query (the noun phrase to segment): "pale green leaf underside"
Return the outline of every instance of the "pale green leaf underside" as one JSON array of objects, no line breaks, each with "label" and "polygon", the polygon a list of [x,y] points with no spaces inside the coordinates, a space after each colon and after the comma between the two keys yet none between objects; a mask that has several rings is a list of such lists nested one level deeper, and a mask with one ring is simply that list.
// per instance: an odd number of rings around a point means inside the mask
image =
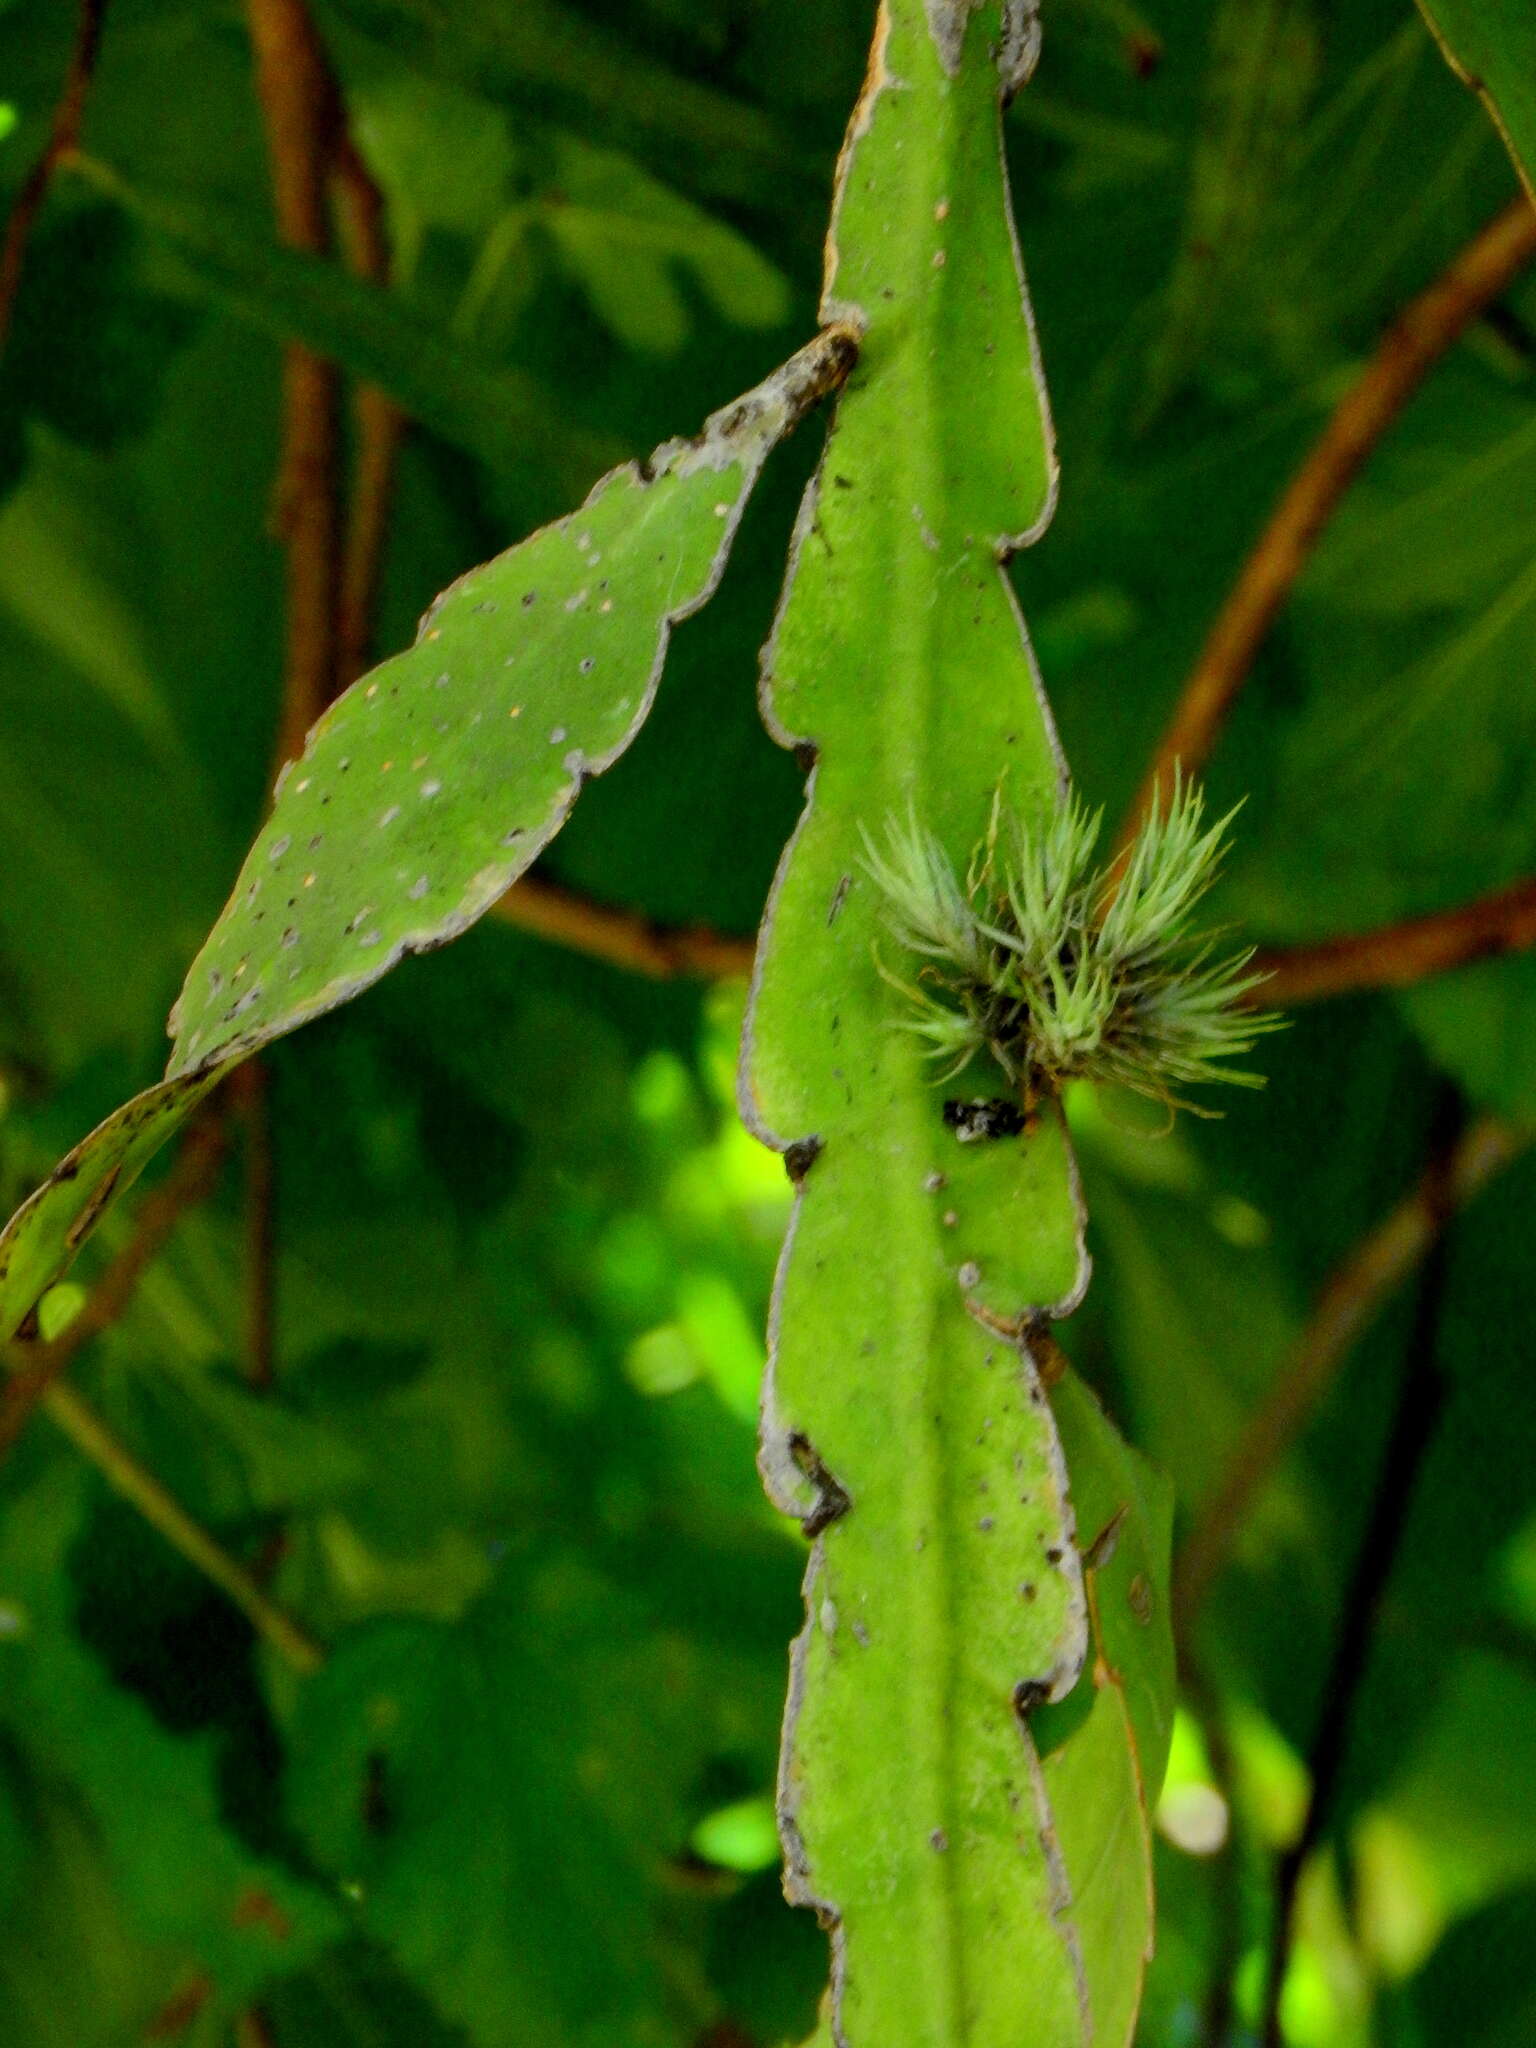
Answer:
[{"label": "pale green leaf underside", "polygon": [[[1039,371],[1012,232],[1000,145],[998,93],[1014,63],[1000,6],[891,0],[841,169],[823,313],[861,328],[861,355],[801,518],[788,588],[765,666],[765,714],[779,738],[817,749],[807,810],[781,871],[763,936],[742,1079],[745,1111],[771,1143],[822,1145],[808,1169],[777,1291],[762,1463],[775,1498],[822,1529],[807,1580],[808,1622],[796,1650],[780,1799],[793,1891],[836,1918],[832,2022],[840,2048],[989,2048],[1014,2039],[1042,2048],[1126,2040],[1149,1931],[1145,1832],[1125,1691],[1110,1688],[1081,1733],[1043,1768],[1014,1702],[1066,1693],[1088,1652],[1087,1603],[1060,1445],[1049,1405],[1018,1335],[1040,1312],[1069,1306],[1085,1279],[1073,1166],[1054,1114],[1028,1138],[962,1144],[943,1119],[943,1098],[1003,1093],[995,1070],[938,1087],[875,960],[907,975],[917,967],[882,930],[881,896],[864,867],[864,836],[915,814],[961,865],[982,835],[999,780],[1025,809],[1057,802],[1064,774],[1001,559],[1048,517],[1054,472]],[[1124,1915],[1114,1959],[1093,1936],[1105,1896]]]},{"label": "pale green leaf underside", "polygon": [[608,767],[636,735],[653,699],[672,626],[707,600],[719,579],[742,511],[767,453],[839,373],[848,344],[833,332],[817,339],[756,390],[714,416],[698,440],[668,443],[645,465],[628,464],[599,482],[582,508],[460,580],[433,608],[415,645],[355,684],[313,729],[301,759],[281,778],[273,810],[177,1002],[169,1079],[123,1106],[67,1158],[0,1236],[0,1336],[9,1337],[68,1262],[109,1201],[124,1190],[226,1066],[367,988],[407,953],[445,944],[486,911],[559,829],[585,778]]}]

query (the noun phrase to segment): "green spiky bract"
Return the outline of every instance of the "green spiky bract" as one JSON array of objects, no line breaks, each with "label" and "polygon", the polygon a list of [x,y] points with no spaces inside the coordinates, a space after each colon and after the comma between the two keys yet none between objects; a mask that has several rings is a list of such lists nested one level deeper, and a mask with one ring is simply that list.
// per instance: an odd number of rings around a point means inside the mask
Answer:
[{"label": "green spiky bract", "polygon": [[1196,927],[1194,912],[1219,872],[1233,812],[1207,825],[1200,790],[1177,777],[1170,798],[1155,804],[1119,867],[1093,864],[1103,818],[1071,795],[1040,822],[995,804],[991,829],[962,878],[944,848],[914,817],[890,827],[884,850],[866,840],[866,868],[887,899],[890,933],[920,960],[914,981],[881,969],[916,1009],[906,1025],[924,1039],[950,1079],[980,1053],[989,1051],[1029,1101],[1076,1078],[1118,1084],[1173,1106],[1193,1108],[1175,1090],[1220,1081],[1260,1087],[1263,1076],[1227,1065],[1281,1020],[1246,1004],[1263,976],[1247,972],[1253,952],[1220,953],[1217,934]]}]

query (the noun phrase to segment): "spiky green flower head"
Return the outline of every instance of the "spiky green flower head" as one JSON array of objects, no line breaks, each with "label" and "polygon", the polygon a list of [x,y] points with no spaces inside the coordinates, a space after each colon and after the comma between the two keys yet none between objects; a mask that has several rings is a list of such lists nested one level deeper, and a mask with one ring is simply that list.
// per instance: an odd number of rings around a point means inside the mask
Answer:
[{"label": "spiky green flower head", "polygon": [[952,1079],[979,1053],[989,1052],[1021,1092],[1026,1110],[1073,1078],[1120,1085],[1172,1107],[1197,1108],[1176,1091],[1217,1081],[1260,1087],[1263,1076],[1227,1065],[1282,1021],[1248,1002],[1264,977],[1248,972],[1253,952],[1221,953],[1218,934],[1199,928],[1194,913],[1219,871],[1233,814],[1207,825],[1200,790],[1177,776],[1170,798],[1156,803],[1121,863],[1094,864],[1103,812],[1089,813],[1074,794],[1038,822],[995,801],[990,829],[962,878],[941,844],[914,818],[890,826],[884,849],[866,838],[866,868],[886,899],[886,921],[893,937],[920,960],[915,980],[900,979],[881,963],[881,972],[909,1001],[916,1013],[905,1020]]}]

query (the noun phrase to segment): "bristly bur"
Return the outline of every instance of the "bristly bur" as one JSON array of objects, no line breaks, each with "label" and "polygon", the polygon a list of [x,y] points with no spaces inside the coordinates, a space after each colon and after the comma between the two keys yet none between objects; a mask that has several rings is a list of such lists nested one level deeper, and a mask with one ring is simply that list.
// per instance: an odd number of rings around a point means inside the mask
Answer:
[{"label": "bristly bur", "polygon": [[1218,934],[1196,927],[1193,913],[1219,872],[1231,816],[1206,826],[1201,792],[1181,779],[1146,819],[1121,866],[1093,865],[1103,813],[1089,813],[1073,794],[1042,822],[1007,809],[998,796],[988,833],[962,878],[942,845],[914,817],[889,826],[883,850],[865,836],[867,870],[887,900],[886,921],[892,936],[920,960],[914,979],[902,979],[881,963],[880,973],[909,1000],[916,1014],[905,1020],[952,1079],[978,1054],[989,1053],[1020,1090],[1026,1110],[1073,1078],[1117,1084],[1173,1107],[1195,1108],[1175,1090],[1220,1081],[1260,1087],[1263,1076],[1226,1065],[1282,1021],[1247,1004],[1264,977],[1246,972],[1253,953],[1219,954]]}]

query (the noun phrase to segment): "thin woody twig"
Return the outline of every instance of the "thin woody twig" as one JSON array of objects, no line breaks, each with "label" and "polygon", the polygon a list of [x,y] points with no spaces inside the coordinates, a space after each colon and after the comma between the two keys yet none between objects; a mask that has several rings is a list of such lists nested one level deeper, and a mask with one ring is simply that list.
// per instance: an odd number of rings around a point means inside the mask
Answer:
[{"label": "thin woody twig", "polygon": [[[340,377],[335,365],[300,343],[289,343],[284,352],[282,445],[274,517],[288,554],[284,687],[274,763],[279,766],[299,753],[305,734],[333,695],[337,671],[336,629],[341,547],[341,518],[337,481],[340,446]],[[286,246],[323,256],[332,248],[327,191],[337,102],[324,56],[303,0],[247,0],[247,12],[267,139],[279,236]]]},{"label": "thin woody twig", "polygon": [[1536,879],[1526,879],[1454,909],[1409,919],[1362,934],[1344,936],[1304,946],[1260,952],[1253,961],[1254,971],[1269,977],[1253,995],[1265,1006],[1285,1007],[1374,988],[1407,986],[1476,961],[1536,947]]},{"label": "thin woody twig", "polygon": [[1427,1254],[1444,1224],[1526,1148],[1531,1138],[1494,1119],[1484,1117],[1465,1131],[1451,1156],[1447,1173],[1433,1161],[1416,1189],[1361,1240],[1324,1286],[1309,1322],[1238,1441],[1215,1492],[1205,1504],[1177,1562],[1174,1605],[1181,1633],[1187,1638],[1208,1591],[1224,1565],[1249,1510],[1319,1406],[1352,1347],[1392,1293]]},{"label": "thin woody twig", "polygon": [[57,168],[78,144],[86,105],[98,58],[107,0],[80,0],[74,45],[47,139],[23,182],[10,213],[0,245],[0,350],[8,338],[31,232],[47,198]]},{"label": "thin woody twig", "polygon": [[195,1521],[152,1473],[134,1457],[68,1383],[55,1381],[40,1398],[43,1411],[133,1507],[189,1562],[230,1598],[274,1651],[300,1676],[314,1675],[324,1662],[324,1651],[301,1627],[266,1595],[252,1574]]},{"label": "thin woody twig", "polygon": [[1170,788],[1176,766],[1191,775],[1205,762],[1266,634],[1284,604],[1324,526],[1365,461],[1427,374],[1477,315],[1502,293],[1536,253],[1536,207],[1522,194],[1483,228],[1430,286],[1407,306],[1385,334],[1363,372],[1339,403],[1321,436],[1287,486],[1217,616],[1123,828],[1121,847],[1128,844],[1160,789]]},{"label": "thin woody twig", "polygon": [[[336,693],[341,671],[342,512],[339,487],[341,378],[337,365],[300,343],[284,349],[283,414],[274,513],[287,555],[284,674],[273,773],[301,751],[306,733]],[[331,254],[330,181],[341,126],[340,101],[326,55],[304,0],[247,0],[247,15],[268,149],[279,238],[288,246],[321,256]],[[268,1388],[274,1380],[276,1237],[273,1147],[264,1064],[254,1059],[244,1071],[243,1105],[246,1136],[247,1343],[251,1383]]]},{"label": "thin woody twig", "polygon": [[227,1150],[227,1134],[221,1107],[215,1102],[207,1106],[189,1130],[170,1172],[140,1206],[132,1237],[103,1274],[77,1317],[53,1342],[16,1346],[12,1355],[24,1361],[0,1391],[0,1459],[11,1448],[43,1395],[88,1343],[118,1321],[129,1306],[142,1274],[161,1252],[184,1213],[210,1193]]},{"label": "thin woody twig", "polygon": [[[1284,1008],[1375,988],[1407,986],[1476,961],[1536,948],[1536,880],[1525,880],[1464,905],[1360,933],[1290,948],[1260,949],[1252,963],[1255,973],[1269,977],[1251,993],[1255,1006]],[[494,908],[499,920],[558,944],[651,978],[726,978],[750,973],[755,942],[696,925],[678,928],[593,899],[540,876],[526,876]]]},{"label": "thin woody twig", "polygon": [[262,2009],[253,2006],[241,2014],[236,2024],[236,2048],[276,2048],[275,2037]]},{"label": "thin woody twig", "polygon": [[1401,1544],[1416,1487],[1443,1410],[1446,1385],[1438,1354],[1449,1259],[1448,1227],[1454,1213],[1457,1135],[1463,1112],[1459,1095],[1447,1088],[1422,1188],[1429,1245],[1400,1387],[1361,1545],[1351,1572],[1317,1724],[1307,1756],[1308,1801],[1300,1832],[1277,1862],[1268,1973],[1260,2032],[1264,2048],[1283,2048],[1281,2005],[1295,1937],[1296,1905],[1302,1871],[1325,1836],[1351,1741],[1356,1709],[1383,1600]]},{"label": "thin woody twig", "polygon": [[524,876],[495,904],[494,914],[504,922],[542,938],[652,979],[722,979],[751,973],[755,942],[718,933],[704,926],[676,927],[653,922],[640,913],[600,903],[542,877]]},{"label": "thin woody twig", "polygon": [[[360,383],[354,397],[356,452],[338,599],[336,688],[344,688],[367,668],[371,659],[375,610],[399,455],[409,424],[405,411],[380,386]],[[338,110],[334,133],[332,176],[341,218],[343,247],[353,273],[379,285],[388,284],[390,265],[384,201]]]}]

